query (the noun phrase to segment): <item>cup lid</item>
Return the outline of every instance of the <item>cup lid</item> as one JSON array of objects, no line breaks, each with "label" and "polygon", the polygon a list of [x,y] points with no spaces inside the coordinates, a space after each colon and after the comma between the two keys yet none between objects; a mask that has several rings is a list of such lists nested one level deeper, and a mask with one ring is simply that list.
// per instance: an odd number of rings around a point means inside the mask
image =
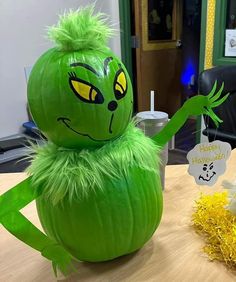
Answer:
[{"label": "cup lid", "polygon": [[144,112],[140,112],[136,114],[136,118],[137,117],[143,120],[158,120],[159,122],[163,122],[168,120],[168,114],[164,112],[158,111],[142,111]]}]

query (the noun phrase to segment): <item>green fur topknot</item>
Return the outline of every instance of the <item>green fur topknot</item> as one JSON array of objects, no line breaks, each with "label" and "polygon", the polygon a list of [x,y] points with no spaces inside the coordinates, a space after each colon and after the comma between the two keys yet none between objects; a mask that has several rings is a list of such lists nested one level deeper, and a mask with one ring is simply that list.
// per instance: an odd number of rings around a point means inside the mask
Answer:
[{"label": "green fur topknot", "polygon": [[124,134],[115,140],[109,142],[102,147],[94,150],[90,150],[84,149],[80,151],[72,150],[56,146],[55,144],[49,143],[42,147],[34,147],[35,152],[31,166],[27,170],[32,176],[32,186],[37,189],[43,189],[43,196],[50,200],[55,204],[67,196],[71,199],[85,197],[91,192],[96,192],[97,189],[104,189],[104,182],[108,178],[118,178],[128,176],[131,166],[137,166],[145,170],[151,171],[158,174],[158,164],[160,160],[158,156],[159,148],[151,139],[145,136],[141,130],[136,128],[132,122],[126,130]]},{"label": "green fur topknot", "polygon": [[49,28],[48,33],[49,38],[56,43],[57,47],[62,51],[66,51],[91,50],[101,50],[108,49],[107,44],[108,38],[112,36],[115,31],[106,24],[107,20],[107,16],[102,13],[98,13],[95,15],[93,15],[94,11],[94,5],[91,5],[80,9],[76,11],[71,10],[63,15],[59,16],[59,21],[57,26],[53,26]]}]

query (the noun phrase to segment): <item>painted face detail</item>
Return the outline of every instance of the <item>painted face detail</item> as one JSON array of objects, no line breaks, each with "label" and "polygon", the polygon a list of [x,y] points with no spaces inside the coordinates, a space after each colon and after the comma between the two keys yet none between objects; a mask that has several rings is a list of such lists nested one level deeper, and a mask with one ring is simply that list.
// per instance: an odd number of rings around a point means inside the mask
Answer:
[{"label": "painted face detail", "polygon": [[[59,146],[70,148],[100,147],[106,142],[117,138],[125,131],[132,115],[133,102],[132,87],[130,79],[125,67],[119,59],[109,51],[105,52],[86,50],[84,51],[62,54],[53,49],[43,55],[34,66],[28,86],[28,94],[31,113],[38,127],[48,139]],[[39,77],[39,73],[43,75]]]},{"label": "painted face detail", "polygon": [[121,68],[120,70],[118,70],[115,76],[114,83],[114,93],[117,100],[123,99],[126,94],[127,90],[127,80],[124,72]]},{"label": "painted face detail", "polygon": [[[69,72],[69,83],[70,87],[73,91],[77,98],[79,98],[82,102],[94,104],[104,104],[104,99],[103,95],[99,89],[94,85],[82,79],[78,78],[75,72]],[[115,75],[113,84],[114,98],[116,99],[109,102],[107,107],[110,112],[114,112],[118,107],[118,103],[117,101],[125,97],[127,90],[128,85],[126,76],[124,71],[122,68],[121,64],[119,64],[119,68]],[[101,139],[103,140],[96,139],[89,135],[90,134],[80,132],[69,125],[71,121],[68,117],[58,117],[57,121],[61,122],[70,130],[79,135],[87,137],[94,141],[107,141],[110,139]],[[100,78],[102,76],[90,65],[83,63],[77,62],[70,65],[72,67],[82,67],[88,70]],[[111,57],[107,57],[104,62],[104,76],[108,76],[108,64],[114,59]],[[111,135],[113,133],[112,128],[112,124],[114,116],[114,113],[112,113],[108,127],[108,131]]]},{"label": "painted face detail", "polygon": [[99,91],[100,90],[90,83],[78,78],[75,72],[71,72],[70,74],[69,72],[69,83],[71,88],[77,97],[82,101],[88,103],[101,104],[105,101],[104,100],[102,93]]},{"label": "painted face detail", "polygon": [[[88,134],[79,132],[70,126],[70,124],[71,120],[68,118],[63,117],[59,117],[57,120],[58,122],[62,122],[67,128],[77,134],[82,136],[87,137],[93,141],[98,142],[104,141],[108,141],[111,139],[101,139],[103,140],[96,139],[92,137]],[[109,132],[112,133],[111,129],[112,119],[111,120],[109,127]]]},{"label": "painted face detail", "polygon": [[[104,96],[101,90],[93,84],[77,76],[76,71],[68,72],[69,78],[69,85],[76,97],[83,102],[97,105],[102,104],[105,102]],[[115,73],[113,80],[113,100],[109,101],[107,105],[108,113],[111,112],[110,120],[107,125],[104,125],[104,129],[110,134],[114,133],[113,132],[112,126],[115,112],[119,106],[119,101],[125,97],[127,93],[128,86],[128,82],[124,71],[120,63],[118,65],[118,69]],[[113,61],[113,57],[107,57],[104,61],[103,75],[90,65],[85,63],[77,62],[70,64],[70,67],[80,67],[84,68],[90,72],[95,76],[101,79],[109,75],[109,63]],[[86,137],[93,141],[97,142],[104,141],[109,141],[111,138],[103,139],[99,139],[94,137],[86,132],[82,132],[71,125],[71,119],[67,117],[60,117],[56,119],[58,122],[62,122],[68,129],[78,135]],[[129,114],[127,124],[129,120],[132,114]]]},{"label": "painted face detail", "polygon": [[[69,83],[71,88],[75,94],[80,100],[84,102],[98,104],[103,104],[104,100],[103,96],[99,89],[90,83],[77,77],[76,72],[69,72]],[[124,98],[127,92],[127,81],[125,73],[120,64],[119,65],[120,69],[116,73],[114,78],[114,82],[113,89],[115,97],[118,100]],[[100,74],[91,66],[87,64],[82,63],[74,63],[69,66],[75,67],[79,67],[78,66],[86,68],[100,78]],[[104,75],[107,76],[108,63],[114,58],[109,57],[104,60]],[[109,111],[114,111],[118,105],[116,101],[111,101],[108,106]]]},{"label": "painted face detail", "polygon": [[202,169],[203,171],[203,173],[199,176],[199,180],[205,181],[208,182],[217,174],[215,173],[217,172],[213,171],[214,167],[213,162],[209,164],[204,164]]}]

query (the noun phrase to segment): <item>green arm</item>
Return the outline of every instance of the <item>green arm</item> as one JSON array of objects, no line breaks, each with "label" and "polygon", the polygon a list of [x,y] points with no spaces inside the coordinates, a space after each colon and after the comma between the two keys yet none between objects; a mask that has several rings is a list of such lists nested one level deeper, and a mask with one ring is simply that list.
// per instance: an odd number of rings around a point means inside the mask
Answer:
[{"label": "green arm", "polygon": [[186,110],[182,107],[183,108],[179,109],[167,124],[158,134],[151,138],[161,147],[164,147],[178,131],[183,125],[186,121],[189,115],[188,114]]},{"label": "green arm", "polygon": [[31,190],[30,185],[31,177],[28,177],[28,178],[21,182],[17,185],[0,196],[0,221],[1,223],[1,218],[6,214],[13,211],[17,211],[21,209],[31,202],[32,201],[38,196],[36,192],[32,189]]},{"label": "green arm", "polygon": [[19,210],[38,197],[40,194],[39,192],[35,192],[35,189],[32,189],[31,182],[31,176],[8,191],[0,197],[0,222],[9,232],[22,241],[33,248],[41,252],[42,255],[52,261],[53,267],[56,275],[58,267],[64,274],[68,273],[72,258],[70,254],[54,241],[49,238],[32,224],[32,223],[19,212]]},{"label": "green arm", "polygon": [[228,94],[221,98],[220,97],[224,87],[223,83],[220,89],[216,94],[217,81],[215,83],[210,93],[206,96],[199,95],[191,98],[185,102],[183,106],[176,113],[162,130],[152,138],[158,145],[162,147],[166,145],[170,139],[174,136],[187,120],[190,115],[200,115],[204,114],[210,116],[216,125],[217,127],[223,121],[216,116],[212,109],[218,106],[224,102],[227,98],[229,94]]},{"label": "green arm", "polygon": [[62,247],[48,237],[38,229],[26,218],[18,211],[13,211],[5,215],[1,220],[1,222],[6,229],[17,238],[33,248],[41,252],[42,256],[43,256],[52,261],[53,268],[56,275],[57,275],[57,268],[59,268],[64,274],[68,273],[72,258],[70,254]]}]

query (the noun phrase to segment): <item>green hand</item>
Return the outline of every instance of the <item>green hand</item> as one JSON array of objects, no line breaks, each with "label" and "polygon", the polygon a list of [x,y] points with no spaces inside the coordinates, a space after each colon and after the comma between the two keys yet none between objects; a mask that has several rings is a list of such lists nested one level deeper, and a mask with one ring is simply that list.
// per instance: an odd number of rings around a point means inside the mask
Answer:
[{"label": "green hand", "polygon": [[5,215],[1,218],[1,222],[6,229],[12,234],[22,241],[36,250],[40,251],[43,256],[51,261],[54,271],[55,275],[57,275],[57,268],[65,275],[66,275],[75,270],[72,263],[72,257],[64,248],[48,237],[38,229],[22,214],[18,211],[12,211]]},{"label": "green hand", "polygon": [[204,114],[210,116],[212,120],[213,120],[217,127],[222,121],[213,111],[212,109],[218,106],[224,102],[227,98],[229,94],[225,95],[224,97],[220,98],[222,91],[224,87],[224,82],[219,91],[215,94],[216,90],[217,82],[215,82],[213,87],[211,91],[208,96],[199,95],[191,98],[184,103],[183,107],[179,109],[163,129],[158,133],[151,138],[161,147],[165,146],[170,139],[174,136],[183,125],[186,121],[190,115],[199,115]]},{"label": "green hand", "polygon": [[220,105],[226,100],[229,95],[230,94],[226,94],[224,97],[220,98],[221,95],[224,88],[224,83],[222,83],[221,87],[217,93],[216,94],[217,81],[216,81],[210,93],[206,96],[199,95],[192,98],[186,101],[183,107],[188,113],[190,115],[197,115],[204,114],[210,116],[210,117],[218,128],[220,122],[221,124],[223,121],[214,113],[212,109]]},{"label": "green hand", "polygon": [[31,177],[29,177],[20,183],[19,183],[13,188],[7,191],[7,192],[0,196],[0,222],[9,232],[22,241],[36,250],[40,251],[43,256],[49,259],[52,263],[53,268],[56,275],[57,275],[57,268],[65,275],[69,274],[70,272],[75,271],[72,264],[72,257],[63,247],[59,245],[48,237],[38,229],[22,214],[18,211],[35,199],[40,196],[40,192],[33,189],[31,182]]},{"label": "green hand", "polygon": [[54,269],[55,276],[57,276],[57,271],[59,270],[66,276],[70,273],[75,272],[76,270],[72,263],[73,259],[73,257],[61,246],[57,244],[53,244],[48,246],[44,249],[41,252],[42,256],[52,261],[53,271]]}]

